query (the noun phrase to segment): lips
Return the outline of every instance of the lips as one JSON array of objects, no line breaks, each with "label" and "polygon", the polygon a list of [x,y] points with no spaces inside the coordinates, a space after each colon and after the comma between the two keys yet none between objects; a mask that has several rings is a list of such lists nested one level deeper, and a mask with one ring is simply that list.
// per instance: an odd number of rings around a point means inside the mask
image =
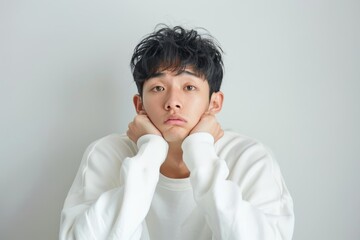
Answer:
[{"label": "lips", "polygon": [[175,115],[168,117],[165,121],[164,123],[167,124],[178,125],[186,123],[187,121],[183,118],[179,116]]}]

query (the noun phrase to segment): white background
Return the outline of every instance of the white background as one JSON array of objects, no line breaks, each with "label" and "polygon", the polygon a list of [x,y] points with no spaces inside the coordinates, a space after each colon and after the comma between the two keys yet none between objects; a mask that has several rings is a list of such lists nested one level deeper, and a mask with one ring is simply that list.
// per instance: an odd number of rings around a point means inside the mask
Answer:
[{"label": "white background", "polygon": [[294,240],[319,240],[360,239],[360,191],[359,162],[360,110],[360,2],[355,0],[253,1],[192,1],[85,0],[52,1],[48,0],[0,0],[0,217],[0,239],[57,239],[62,205],[75,175],[85,148],[93,141],[110,133],[126,131],[128,123],[133,117],[132,97],[136,90],[130,73],[129,62],[134,47],[144,35],[152,31],[157,23],[190,27],[204,27],[219,40],[225,52],[224,58],[226,69],[223,86],[225,105],[219,118],[224,128],[235,130],[260,140],[272,149],[281,167],[285,180],[294,200],[296,217]]}]

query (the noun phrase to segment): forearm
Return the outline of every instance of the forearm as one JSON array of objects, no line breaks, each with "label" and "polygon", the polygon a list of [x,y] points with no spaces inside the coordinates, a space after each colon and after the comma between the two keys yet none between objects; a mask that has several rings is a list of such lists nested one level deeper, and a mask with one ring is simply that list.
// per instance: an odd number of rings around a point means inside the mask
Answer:
[{"label": "forearm", "polygon": [[[278,195],[273,199],[266,199],[267,190],[259,185],[250,182],[246,184],[245,188],[252,188],[258,195],[263,194],[263,202],[251,202],[243,200],[242,191],[236,182],[227,180],[229,172],[226,162],[218,157],[215,151],[213,138],[209,134],[203,133],[198,133],[189,136],[183,143],[184,159],[191,173],[190,177],[193,188],[196,203],[203,213],[214,235],[215,239],[252,239],[256,240],[273,239],[290,239],[292,230],[293,219],[292,215],[282,214],[287,211],[277,210],[282,208],[281,204],[286,203],[281,200],[282,196]],[[262,174],[264,167],[258,167],[256,166],[251,169],[260,178],[262,175],[267,177],[267,174]],[[259,206],[267,204],[266,210]],[[267,214],[268,211],[275,214]]]},{"label": "forearm", "polygon": [[[106,181],[106,172],[102,173],[95,173],[101,169],[91,169],[92,162],[89,162],[84,170],[84,178],[90,178],[90,175],[98,174],[95,180],[83,180],[89,182],[84,186],[78,186],[76,191],[69,193],[62,215],[62,220],[60,234],[60,239],[139,239],[141,234],[141,225],[149,209],[158,179],[160,165],[164,161],[167,150],[167,143],[159,136],[146,135],[139,139],[138,144],[139,150],[136,156],[126,158],[121,165],[120,172],[117,176],[120,177],[120,186],[104,191],[99,190],[97,185],[102,181]],[[106,169],[112,169],[108,165]]]}]

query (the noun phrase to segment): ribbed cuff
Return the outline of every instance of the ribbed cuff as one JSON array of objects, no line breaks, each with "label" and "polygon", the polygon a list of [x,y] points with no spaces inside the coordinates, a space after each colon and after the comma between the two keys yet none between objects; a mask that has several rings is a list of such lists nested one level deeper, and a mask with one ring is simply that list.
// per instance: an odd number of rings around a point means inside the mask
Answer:
[{"label": "ribbed cuff", "polygon": [[202,166],[212,165],[218,158],[214,146],[214,139],[212,135],[206,132],[200,132],[189,135],[183,142],[182,145],[183,155],[183,159],[190,171],[191,171]]},{"label": "ribbed cuff", "polygon": [[147,134],[142,136],[138,139],[137,144],[139,151],[137,155],[137,156],[141,156],[150,164],[154,165],[158,165],[160,166],[165,160],[167,155],[168,149],[168,143],[162,138],[164,137],[154,134]]}]

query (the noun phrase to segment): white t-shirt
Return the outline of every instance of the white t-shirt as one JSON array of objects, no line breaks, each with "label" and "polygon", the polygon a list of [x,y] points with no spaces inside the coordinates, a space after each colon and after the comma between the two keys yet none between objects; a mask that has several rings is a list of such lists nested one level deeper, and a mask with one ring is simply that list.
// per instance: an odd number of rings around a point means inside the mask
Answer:
[{"label": "white t-shirt", "polygon": [[226,130],[223,137],[214,144],[214,138],[208,133],[196,133],[187,137],[182,144],[183,159],[190,171],[190,177],[183,179],[169,179],[158,172],[166,156],[169,144],[161,137],[152,134],[141,136],[136,145],[125,135],[113,134],[100,139],[89,146],[85,153],[77,175],[66,199],[62,213],[60,231],[60,240],[78,239],[149,239],[153,240],[174,239],[198,240],[207,239],[276,240],[288,240],[292,238],[294,224],[293,203],[283,179],[277,163],[264,145],[250,138]]}]

